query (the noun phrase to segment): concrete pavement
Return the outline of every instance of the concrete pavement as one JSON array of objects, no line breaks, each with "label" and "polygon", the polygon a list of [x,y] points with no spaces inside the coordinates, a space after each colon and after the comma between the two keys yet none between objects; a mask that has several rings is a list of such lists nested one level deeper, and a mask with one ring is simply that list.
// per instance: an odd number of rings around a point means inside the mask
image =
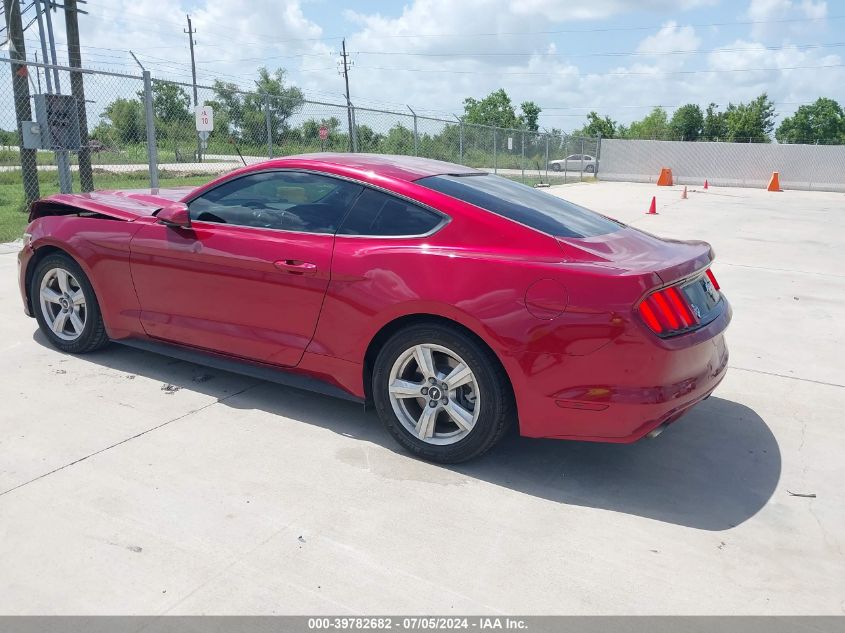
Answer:
[{"label": "concrete pavement", "polygon": [[[82,358],[52,350],[21,311],[12,252],[0,257],[0,614],[242,614],[299,613],[842,614],[845,609],[845,465],[845,373],[843,368],[845,304],[845,219],[842,194],[715,189],[681,200],[679,190],[623,182],[554,187],[549,191],[663,236],[708,239],[718,253],[714,269],[736,315],[728,333],[732,368],[716,393],[657,439],[624,446],[507,438],[485,458],[454,468],[416,461],[401,452],[374,417],[357,406],[115,345]],[[656,193],[659,216],[643,215]]]}]

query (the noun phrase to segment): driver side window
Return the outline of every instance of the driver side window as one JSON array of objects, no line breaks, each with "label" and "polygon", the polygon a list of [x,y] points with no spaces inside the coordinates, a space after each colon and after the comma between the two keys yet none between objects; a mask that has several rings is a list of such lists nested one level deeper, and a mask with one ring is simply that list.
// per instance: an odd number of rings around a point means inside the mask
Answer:
[{"label": "driver side window", "polygon": [[192,221],[210,222],[262,228],[314,233],[335,233],[341,220],[362,190],[362,186],[347,181],[311,173],[282,171],[253,173],[224,183],[193,200],[188,206]]}]

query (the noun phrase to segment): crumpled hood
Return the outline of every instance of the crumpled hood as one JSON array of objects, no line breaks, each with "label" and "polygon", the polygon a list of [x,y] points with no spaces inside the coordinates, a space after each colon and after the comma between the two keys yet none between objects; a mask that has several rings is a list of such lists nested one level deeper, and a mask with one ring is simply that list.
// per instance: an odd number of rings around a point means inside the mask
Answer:
[{"label": "crumpled hood", "polygon": [[105,215],[124,220],[131,221],[139,217],[152,215],[166,205],[184,198],[197,187],[191,186],[162,189],[145,189],[102,191],[74,194],[57,194],[43,198],[33,203],[30,213],[30,221],[40,216],[49,214],[49,209],[59,206],[70,207]]}]

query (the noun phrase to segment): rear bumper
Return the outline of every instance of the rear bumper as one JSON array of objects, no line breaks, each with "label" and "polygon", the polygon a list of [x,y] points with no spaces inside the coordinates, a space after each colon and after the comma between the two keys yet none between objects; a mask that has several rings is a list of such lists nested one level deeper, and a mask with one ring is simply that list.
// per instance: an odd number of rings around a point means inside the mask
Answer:
[{"label": "rear bumper", "polygon": [[556,363],[547,362],[544,371],[532,376],[517,393],[521,432],[524,436],[622,443],[634,442],[664,424],[673,422],[712,393],[727,373],[728,353],[723,333],[732,315],[726,300],[721,314],[701,330],[670,340],[659,340],[646,332],[632,331],[589,356],[558,358]]}]

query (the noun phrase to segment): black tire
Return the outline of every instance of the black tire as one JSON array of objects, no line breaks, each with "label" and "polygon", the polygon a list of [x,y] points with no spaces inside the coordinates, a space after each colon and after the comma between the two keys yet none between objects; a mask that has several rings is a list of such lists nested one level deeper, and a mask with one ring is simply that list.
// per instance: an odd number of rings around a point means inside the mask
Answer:
[{"label": "black tire", "polygon": [[[419,324],[410,326],[393,335],[381,349],[374,365],[372,390],[376,410],[385,427],[401,445],[416,456],[439,463],[458,463],[478,457],[494,446],[507,431],[516,417],[514,399],[510,383],[504,370],[491,350],[457,327],[439,324]],[[481,406],[476,423],[465,437],[454,443],[445,445],[433,445],[412,434],[400,421],[393,408],[388,390],[392,368],[399,358],[414,346],[427,344],[441,346],[456,353],[468,365],[474,376],[480,397],[477,406]]]},{"label": "black tire", "polygon": [[[32,309],[40,329],[53,346],[64,352],[78,354],[90,352],[101,348],[109,343],[101,313],[93,288],[83,270],[73,258],[63,253],[54,253],[45,257],[36,265],[30,287],[30,294]],[[65,270],[72,275],[84,296],[85,303],[84,326],[80,334],[71,340],[63,339],[54,332],[48,323],[40,298],[42,281],[49,272],[57,268]]]},{"label": "black tire", "polygon": [[587,165],[585,169],[585,172],[590,173],[594,173],[595,171],[595,166],[591,165]]},{"label": "black tire", "polygon": [[552,166],[552,171],[559,172],[562,170],[561,165],[557,163],[553,163]]}]

